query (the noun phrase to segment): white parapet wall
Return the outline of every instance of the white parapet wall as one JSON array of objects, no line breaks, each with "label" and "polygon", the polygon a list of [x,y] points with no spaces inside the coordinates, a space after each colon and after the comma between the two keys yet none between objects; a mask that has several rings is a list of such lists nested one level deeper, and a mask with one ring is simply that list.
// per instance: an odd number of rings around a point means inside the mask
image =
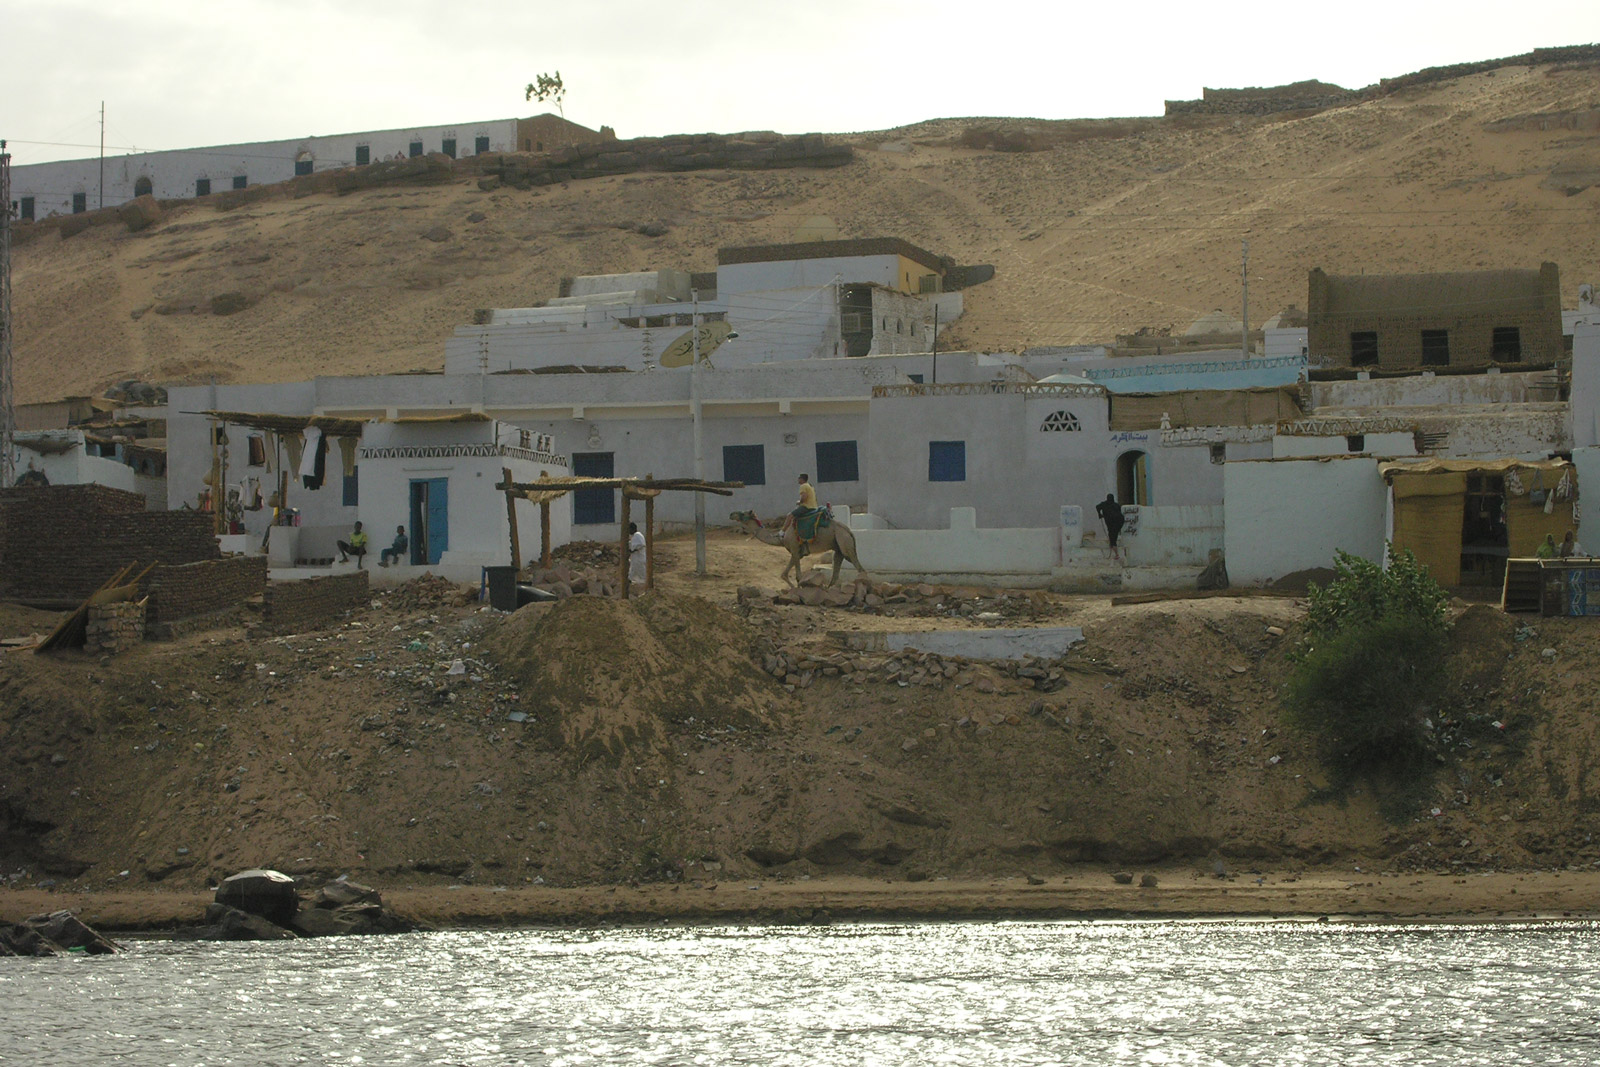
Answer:
[{"label": "white parapet wall", "polygon": [[1127,527],[1124,558],[1114,559],[1104,545],[1083,545],[1082,508],[1061,507],[1061,522],[1053,527],[978,529],[975,507],[951,508],[949,529],[886,529],[880,518],[868,514],[856,515],[834,508],[856,535],[858,554],[871,577],[900,581],[908,580],[1088,590],[1145,589],[1192,587],[1213,552],[1223,547],[1223,508],[1219,506],[1147,507],[1127,510],[1138,515]]},{"label": "white parapet wall", "polygon": [[1387,509],[1387,488],[1378,471],[1378,460],[1368,456],[1262,460],[1227,463],[1224,472],[1226,514],[1225,555],[1231,581],[1239,585],[1264,585],[1296,571],[1331,567],[1338,549],[1379,563],[1383,560]]}]

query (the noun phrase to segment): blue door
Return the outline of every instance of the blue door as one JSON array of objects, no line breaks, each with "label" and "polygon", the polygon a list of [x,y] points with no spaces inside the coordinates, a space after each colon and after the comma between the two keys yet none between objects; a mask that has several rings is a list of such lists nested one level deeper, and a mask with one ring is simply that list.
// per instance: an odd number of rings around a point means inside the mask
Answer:
[{"label": "blue door", "polygon": [[439,563],[441,556],[448,548],[448,478],[412,480],[410,484],[410,540],[411,564],[416,565],[431,565]]},{"label": "blue door", "polygon": [[[606,489],[580,489],[573,492],[573,524],[579,525],[610,524],[616,522],[615,490]],[[571,455],[573,477],[614,478],[614,452],[578,452]]]}]

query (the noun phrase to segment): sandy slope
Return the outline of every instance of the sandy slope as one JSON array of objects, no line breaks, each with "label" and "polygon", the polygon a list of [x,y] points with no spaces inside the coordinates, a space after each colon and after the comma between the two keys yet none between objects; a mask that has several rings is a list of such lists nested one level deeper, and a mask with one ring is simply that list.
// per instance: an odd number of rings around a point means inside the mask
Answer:
[{"label": "sandy slope", "polygon": [[[1561,264],[1566,301],[1597,269],[1600,189],[1571,195],[1541,186],[1554,168],[1600,168],[1593,135],[1564,128],[1487,132],[1485,123],[1600,104],[1600,69],[1504,68],[1317,114],[1255,120],[1135,124],[1126,136],[1072,141],[1043,152],[1007,153],[951,147],[962,121],[931,122],[911,131],[850,137],[862,149],[853,165],[825,172],[650,174],[608,178],[527,192],[480,192],[471,179],[444,186],[270,200],[223,213],[204,203],[187,206],[140,235],[104,225],[63,241],[51,234],[16,249],[17,385],[24,402],[93,391],[127,376],[159,381],[263,381],[440,367],[443,341],[479,307],[525,305],[554,295],[560,275],[668,267],[710,270],[719,246],[789,239],[808,217],[831,216],[843,236],[897,235],[964,262],[995,263],[997,280],[973,290],[951,343],[987,349],[1100,340],[1144,326],[1184,325],[1205,311],[1239,304],[1239,241],[1251,241],[1252,320],[1305,300],[1305,273],[1312,265],[1348,273]],[[237,291],[255,303],[234,316],[211,315],[210,298]],[[671,225],[665,237],[645,238],[626,227],[658,219]],[[442,241],[421,236],[440,226],[450,232]],[[887,141],[911,151],[879,151]]]},{"label": "sandy slope", "polygon": [[[627,916],[658,908],[683,917],[819,907],[838,886],[840,907],[853,914],[1137,911],[1469,913],[1584,910],[1583,889],[1512,877],[1594,865],[1600,734],[1592,714],[1595,632],[1580,620],[1536,620],[1537,634],[1516,639],[1517,622],[1481,606],[1461,615],[1449,711],[1456,720],[1436,773],[1411,790],[1332,782],[1305,741],[1281,727],[1277,699],[1287,642],[1267,629],[1293,626],[1301,608],[1291,598],[1233,597],[1112,607],[1105,599],[1040,595],[1017,604],[1019,620],[1083,626],[1088,637],[1062,687],[1044,694],[979,665],[938,684],[904,686],[823,674],[793,692],[759,670],[764,649],[832,655],[830,632],[863,626],[969,626],[905,604],[894,619],[834,609],[737,604],[734,587],[778,567],[779,550],[721,534],[711,540],[712,577],[693,579],[691,543],[666,542],[661,593],[627,606],[594,602],[529,608],[503,621],[407,586],[323,633],[268,639],[229,630],[146,647],[116,659],[0,655],[0,854],[19,891],[50,881],[61,899],[126,899],[155,923],[181,897],[236,869],[263,864],[319,879],[345,873],[388,890],[415,889],[412,911],[446,921]],[[1159,895],[1109,884],[1117,869],[1161,874]],[[571,894],[479,894],[490,887],[533,890],[542,884]],[[0,894],[0,916],[37,898]],[[0,619],[14,633],[42,620],[21,615]],[[1490,888],[1481,871],[1511,872]]]}]

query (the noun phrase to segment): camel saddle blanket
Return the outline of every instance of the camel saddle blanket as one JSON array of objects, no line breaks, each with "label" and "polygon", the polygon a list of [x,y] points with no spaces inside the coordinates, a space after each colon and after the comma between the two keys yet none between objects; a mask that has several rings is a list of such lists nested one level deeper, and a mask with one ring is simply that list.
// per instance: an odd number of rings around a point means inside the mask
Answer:
[{"label": "camel saddle blanket", "polygon": [[831,512],[825,507],[818,507],[796,518],[797,535],[803,546],[814,540],[818,530],[831,524]]}]

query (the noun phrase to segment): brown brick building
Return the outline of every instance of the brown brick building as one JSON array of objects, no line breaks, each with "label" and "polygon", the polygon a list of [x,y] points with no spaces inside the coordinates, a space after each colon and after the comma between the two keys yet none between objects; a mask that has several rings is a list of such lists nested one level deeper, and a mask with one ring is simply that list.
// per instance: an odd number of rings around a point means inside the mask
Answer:
[{"label": "brown brick building", "polygon": [[1318,268],[1310,270],[1308,282],[1309,354],[1327,365],[1387,368],[1486,366],[1492,364],[1548,364],[1563,356],[1563,339],[1558,266],[1547,261],[1540,268],[1448,273],[1383,275],[1331,275]]}]

